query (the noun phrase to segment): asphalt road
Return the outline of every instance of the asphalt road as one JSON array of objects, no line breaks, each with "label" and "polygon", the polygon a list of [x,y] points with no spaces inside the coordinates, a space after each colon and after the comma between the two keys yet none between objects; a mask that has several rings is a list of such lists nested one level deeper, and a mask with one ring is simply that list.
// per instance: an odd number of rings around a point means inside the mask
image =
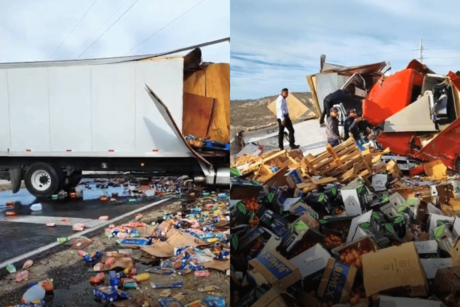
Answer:
[{"label": "asphalt road", "polygon": [[[99,198],[102,191],[96,187],[96,183],[91,183],[91,190],[84,190],[84,200],[38,200],[22,188],[16,195],[9,191],[0,192],[0,246],[9,248],[0,248],[0,262],[2,262],[56,241],[60,237],[65,237],[73,234],[72,225],[76,223],[83,223],[90,227],[94,227],[104,222],[98,217],[106,215],[111,219],[156,201],[155,198],[144,198],[133,204],[127,202],[128,194],[123,187],[111,187],[106,191],[110,194],[114,192],[120,195],[120,203],[100,203]],[[38,212],[31,212],[30,205],[41,202],[43,209]],[[13,210],[17,213],[15,217],[5,217],[6,210]],[[6,201],[16,201],[14,209],[5,207]],[[57,227],[47,227],[46,223],[55,223]],[[61,219],[70,219],[67,222]]]}]

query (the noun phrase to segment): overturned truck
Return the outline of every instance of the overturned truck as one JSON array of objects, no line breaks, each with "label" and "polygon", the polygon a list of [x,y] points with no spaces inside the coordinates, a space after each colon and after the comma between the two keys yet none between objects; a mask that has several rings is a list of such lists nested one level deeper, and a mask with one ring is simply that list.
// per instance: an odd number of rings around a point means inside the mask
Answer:
[{"label": "overturned truck", "polygon": [[459,94],[460,84],[460,74],[451,72],[446,75],[436,74],[425,65],[416,60],[412,60],[406,68],[389,76],[385,76],[384,68],[389,69],[389,64],[384,62],[354,67],[344,67],[325,63],[325,57],[322,56],[320,73],[307,76],[307,81],[312,93],[312,98],[319,115],[322,111],[322,102],[327,94],[353,83],[357,89],[354,96],[359,103],[351,105],[344,105],[343,109],[356,108],[372,127],[376,140],[381,147],[390,149],[393,154],[407,156],[424,161],[431,161],[441,159],[450,170],[460,171],[460,98]]}]

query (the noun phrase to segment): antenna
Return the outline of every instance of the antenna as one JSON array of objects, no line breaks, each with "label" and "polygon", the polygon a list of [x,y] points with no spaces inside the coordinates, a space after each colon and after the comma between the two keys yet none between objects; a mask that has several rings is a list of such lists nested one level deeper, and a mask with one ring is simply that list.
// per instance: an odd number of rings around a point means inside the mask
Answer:
[{"label": "antenna", "polygon": [[423,62],[423,44],[422,39],[420,39],[419,48],[419,59],[422,64]]}]

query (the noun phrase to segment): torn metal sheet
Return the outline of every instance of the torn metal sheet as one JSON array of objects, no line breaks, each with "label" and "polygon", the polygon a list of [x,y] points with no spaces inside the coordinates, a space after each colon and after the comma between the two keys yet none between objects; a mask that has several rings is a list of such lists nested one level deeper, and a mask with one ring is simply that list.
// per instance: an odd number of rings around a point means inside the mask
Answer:
[{"label": "torn metal sheet", "polygon": [[420,98],[397,113],[390,117],[385,120],[384,125],[384,132],[407,132],[411,131],[416,132],[416,131],[425,132],[436,132],[438,131],[434,123],[431,118],[430,109],[430,102],[433,98],[431,93],[427,93],[427,94]]},{"label": "torn metal sheet", "polygon": [[180,130],[174,120],[171,114],[165,104],[161,100],[150,88],[146,83],[145,88],[158,110],[177,137],[182,140],[185,148],[187,150],[193,154],[197,160],[209,167],[209,166],[213,165],[198,153],[188,144]]},{"label": "torn metal sheet", "polygon": [[367,75],[366,76],[368,88],[366,90],[370,89],[378,79],[383,75],[382,71],[389,63],[384,62],[355,66],[343,66],[327,63],[325,62],[325,58],[324,54],[321,58],[320,67],[320,73],[307,76],[306,78],[312,94],[312,101],[316,108],[316,112],[319,116],[323,110],[323,99],[329,94],[337,90],[342,88],[353,74]]}]

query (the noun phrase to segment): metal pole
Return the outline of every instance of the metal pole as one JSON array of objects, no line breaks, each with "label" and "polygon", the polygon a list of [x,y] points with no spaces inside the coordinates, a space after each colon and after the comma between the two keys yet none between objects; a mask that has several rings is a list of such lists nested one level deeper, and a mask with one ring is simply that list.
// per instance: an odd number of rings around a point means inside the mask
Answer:
[{"label": "metal pole", "polygon": [[421,63],[423,63],[423,44],[422,39],[420,39],[419,48],[419,58]]}]

